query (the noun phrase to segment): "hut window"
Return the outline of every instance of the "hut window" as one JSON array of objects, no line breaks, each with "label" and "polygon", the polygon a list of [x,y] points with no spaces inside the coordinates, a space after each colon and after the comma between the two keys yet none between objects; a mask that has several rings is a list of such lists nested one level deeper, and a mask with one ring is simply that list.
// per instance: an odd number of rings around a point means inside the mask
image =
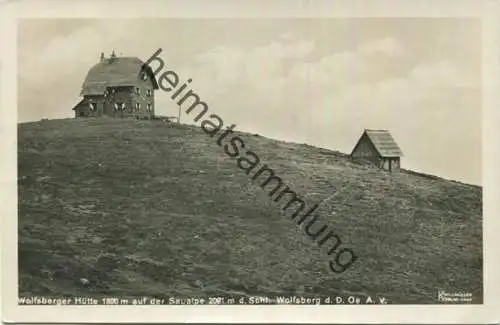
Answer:
[{"label": "hut window", "polygon": [[150,111],[151,111],[151,105],[149,102],[147,105],[147,110]]},{"label": "hut window", "polygon": [[126,106],[125,103],[121,102],[118,102],[114,104],[114,110],[117,111],[124,111]]},{"label": "hut window", "polygon": [[140,105],[141,107],[140,103],[136,103],[136,110],[140,110]]},{"label": "hut window", "polygon": [[146,73],[147,72],[142,72],[141,75],[141,79],[145,81],[149,78],[148,77]]},{"label": "hut window", "polygon": [[140,92],[140,88],[136,87],[135,90],[136,94],[138,94],[139,96]]},{"label": "hut window", "polygon": [[147,89],[147,96],[151,96],[152,94],[152,93],[151,89]]}]

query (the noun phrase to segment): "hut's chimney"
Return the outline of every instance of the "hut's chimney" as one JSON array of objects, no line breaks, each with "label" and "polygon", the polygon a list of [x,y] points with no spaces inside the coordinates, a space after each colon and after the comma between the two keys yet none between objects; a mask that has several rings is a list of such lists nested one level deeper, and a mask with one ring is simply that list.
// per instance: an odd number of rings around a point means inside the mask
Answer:
[{"label": "hut's chimney", "polygon": [[116,59],[116,55],[114,50],[113,50],[108,60],[109,63],[113,63]]},{"label": "hut's chimney", "polygon": [[100,57],[100,62],[103,62],[105,59],[104,54],[102,51]]}]

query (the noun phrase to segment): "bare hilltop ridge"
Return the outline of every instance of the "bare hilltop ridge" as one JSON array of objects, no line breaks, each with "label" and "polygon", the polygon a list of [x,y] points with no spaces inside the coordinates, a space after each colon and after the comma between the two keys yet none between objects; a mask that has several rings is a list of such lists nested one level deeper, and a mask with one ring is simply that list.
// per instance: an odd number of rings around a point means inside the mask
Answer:
[{"label": "bare hilltop ridge", "polygon": [[367,295],[385,297],[389,303],[435,303],[438,291],[473,293],[475,303],[482,303],[482,188],[403,170],[393,173],[352,163],[345,154],[301,144],[283,142],[251,134],[240,133],[249,147],[309,204],[320,204],[316,212],[341,237],[344,244],[354,250],[359,259],[345,272],[336,274],[328,270],[328,257],[282,210],[255,181],[242,171],[217,143],[198,127],[157,121],[100,118],[53,120],[18,124],[19,243],[19,295],[76,296],[158,296],[197,297],[241,295],[246,296],[270,296],[285,295],[312,296]]}]

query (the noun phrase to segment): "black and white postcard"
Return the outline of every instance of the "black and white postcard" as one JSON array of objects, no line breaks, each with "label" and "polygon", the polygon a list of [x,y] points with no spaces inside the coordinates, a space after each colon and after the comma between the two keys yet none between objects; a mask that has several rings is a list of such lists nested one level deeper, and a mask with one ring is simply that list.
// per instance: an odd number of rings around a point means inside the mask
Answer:
[{"label": "black and white postcard", "polygon": [[490,323],[498,321],[498,256],[499,204],[498,95],[500,91],[498,4],[486,1],[395,2],[373,1],[192,1],[23,1],[3,4],[1,65],[2,203],[3,322],[127,322],[404,323]]}]

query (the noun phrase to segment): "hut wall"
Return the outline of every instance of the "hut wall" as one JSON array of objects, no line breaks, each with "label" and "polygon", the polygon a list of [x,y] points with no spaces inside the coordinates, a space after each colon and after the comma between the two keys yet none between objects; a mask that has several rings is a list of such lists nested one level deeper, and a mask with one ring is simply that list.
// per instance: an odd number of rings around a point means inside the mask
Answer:
[{"label": "hut wall", "polygon": [[[103,114],[112,117],[125,117],[129,116],[133,114],[132,108],[132,104],[133,100],[132,91],[133,87],[109,87],[107,90],[107,94],[105,102]],[[121,103],[125,104],[125,110],[115,110],[115,104],[121,104]]]},{"label": "hut wall", "polygon": [[[142,87],[131,86],[129,87],[119,87],[111,88],[115,90],[114,93],[110,92],[107,97],[105,109],[105,115],[116,117],[149,117],[154,116],[154,94],[152,84],[150,88],[146,86]],[[114,111],[115,103],[125,103],[125,110]],[[147,89],[151,89],[150,95],[148,95]],[[149,105],[150,109],[148,112],[148,103]]]},{"label": "hut wall", "polygon": [[352,158],[357,159],[361,159],[369,161],[377,165],[378,165],[380,161],[380,157],[378,153],[369,139],[366,135],[363,135],[356,146],[356,147],[352,153]]},{"label": "hut wall", "polygon": [[93,95],[91,96],[85,96],[86,101],[85,101],[87,108],[90,111],[90,109],[88,103],[91,102],[95,104],[95,108],[94,112],[90,112],[90,115],[91,116],[101,116],[104,114],[105,98],[103,95]]},{"label": "hut wall", "polygon": [[387,170],[389,170],[389,168],[390,160],[386,158],[382,158],[381,160],[380,158],[380,168]]},{"label": "hut wall", "polygon": [[395,171],[400,169],[400,159],[399,157],[397,158],[393,158],[392,161],[392,170]]},{"label": "hut wall", "polygon": [[[104,96],[100,95],[87,95],[75,108],[75,118],[102,116],[103,112],[104,103],[105,101]],[[91,102],[95,104],[95,110],[91,111],[89,104]]]},{"label": "hut wall", "polygon": [[392,158],[381,158],[380,162],[379,167],[383,169],[392,171],[396,171],[400,169],[400,158],[394,157],[390,157]]},{"label": "hut wall", "polygon": [[[140,77],[133,91],[133,103],[135,115],[140,116],[154,116],[155,114],[154,88],[152,80],[148,78],[145,80]],[[148,108],[148,103],[149,105],[149,111]],[[139,107],[136,105],[139,104]]]},{"label": "hut wall", "polygon": [[85,101],[82,101],[74,108],[75,118],[82,118],[87,117],[90,115],[90,111],[88,105]]}]

